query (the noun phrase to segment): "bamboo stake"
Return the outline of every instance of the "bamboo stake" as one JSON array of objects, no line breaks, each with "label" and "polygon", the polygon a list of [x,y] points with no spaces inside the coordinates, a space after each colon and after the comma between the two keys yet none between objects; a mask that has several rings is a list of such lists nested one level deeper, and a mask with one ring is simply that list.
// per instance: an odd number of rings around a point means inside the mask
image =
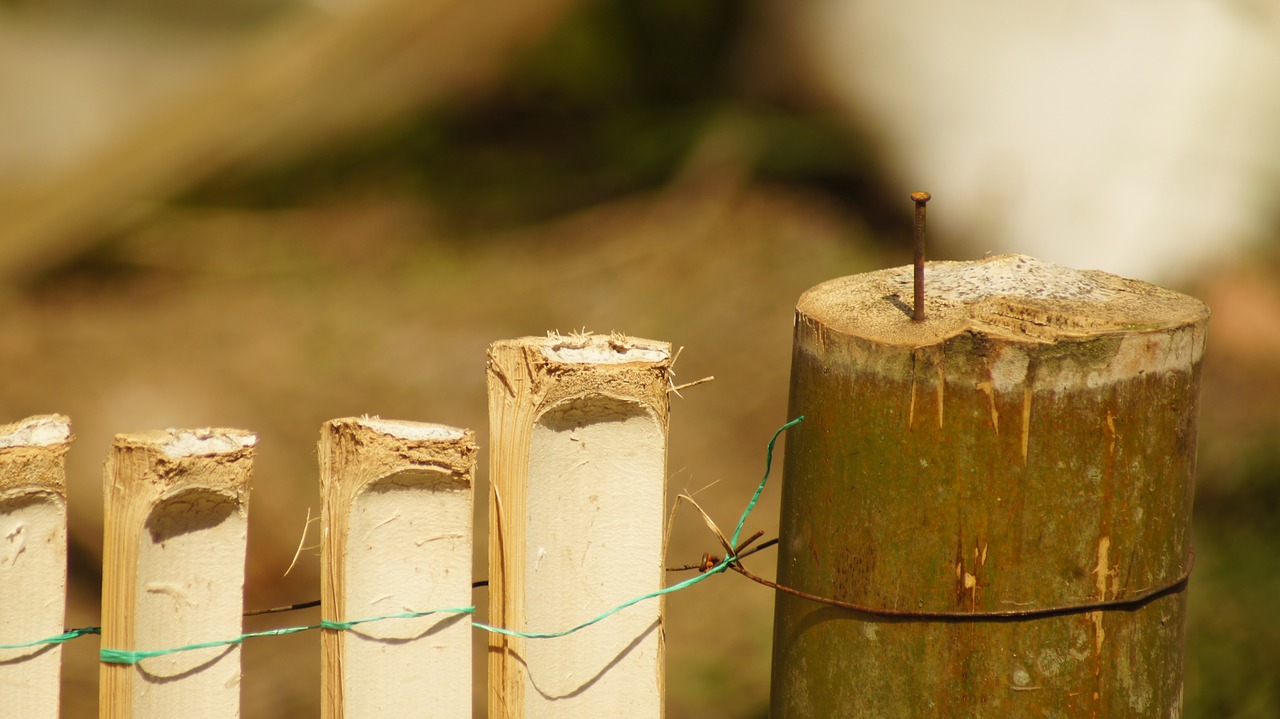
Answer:
[{"label": "bamboo stake", "polygon": [[[117,436],[105,466],[105,520],[102,637],[103,648],[138,651],[170,649],[195,643],[233,639],[241,634],[249,484],[255,436],[237,429],[171,430]],[[101,670],[101,716],[116,719],[239,717],[240,647],[229,645],[162,655],[132,665],[103,663]]]},{"label": "bamboo stake", "polygon": [[[911,322],[911,267],[835,279],[806,291],[797,308],[790,413],[807,419],[787,436],[778,582],[804,592],[870,608],[864,613],[789,595],[777,594],[772,695],[772,717],[875,717],[1178,716],[1180,712],[1187,572],[1200,369],[1208,311],[1198,300],[1151,285],[1098,272],[1082,272],[1021,256],[1001,256],[974,263],[930,263],[927,320]],[[1016,611],[1039,615],[979,619],[965,614]],[[1150,595],[1139,603],[1094,609],[1088,605]]]},{"label": "bamboo stake", "polygon": [[[440,425],[365,418],[334,419],[323,426],[320,447],[323,530],[322,616],[329,621],[346,621],[375,616],[471,606],[473,476],[476,450],[474,432]],[[446,613],[362,624],[345,631],[325,631],[322,638],[323,717],[471,717],[471,619],[467,614]]]},{"label": "bamboo stake", "polygon": [[[60,635],[64,626],[66,585],[66,517],[65,456],[72,440],[69,419],[60,415],[45,415],[0,426],[0,539],[0,645],[19,644]],[[0,691],[6,714],[34,719],[58,717],[61,645],[43,644],[30,647],[0,650]]]},{"label": "bamboo stake", "polygon": [[[587,621],[625,601],[660,588],[663,583],[663,523],[670,345],[616,335],[608,337],[587,336],[510,339],[493,344],[489,350],[488,373],[491,442],[490,551],[490,622],[502,627],[533,632],[561,631]],[[577,633],[549,640],[490,635],[489,714],[493,718],[626,716],[661,717],[663,709],[662,601],[655,599],[631,607]]]}]

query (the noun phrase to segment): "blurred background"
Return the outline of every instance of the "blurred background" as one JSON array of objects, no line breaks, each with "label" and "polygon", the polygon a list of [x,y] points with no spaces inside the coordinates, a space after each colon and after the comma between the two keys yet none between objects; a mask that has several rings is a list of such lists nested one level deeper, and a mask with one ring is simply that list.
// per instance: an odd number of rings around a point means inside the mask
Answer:
[{"label": "blurred background", "polygon": [[[176,426],[240,426],[260,434],[251,511],[246,605],[254,609],[316,598],[319,585],[315,527],[293,571],[285,573],[319,504],[314,446],[323,420],[364,413],[472,427],[487,442],[483,361],[490,341],[554,330],[621,331],[682,346],[676,381],[716,377],[673,398],[668,496],[691,491],[723,527],[734,523],[761,474],[765,440],[785,420],[792,310],[801,291],[828,278],[909,262],[910,190],[931,191],[930,258],[966,259],[1006,250],[1156,281],[1203,298],[1214,311],[1204,372],[1185,717],[1280,717],[1280,136],[1280,9],[1261,0],[924,3],[917,0],[235,0],[170,3],[153,0],[1,0],[0,5],[0,369],[0,422],[53,411],[70,415],[77,438],[67,466],[72,520],[69,625],[98,624],[101,556],[101,462],[115,433]],[[766,716],[773,601],[767,590],[729,575],[668,598],[668,713],[673,718]],[[309,633],[245,644],[244,717],[318,716],[319,636]],[[64,717],[96,716],[96,641],[84,639],[65,645]],[[678,516],[668,560],[682,565],[717,547],[700,520]],[[778,504],[775,486],[746,525],[775,536]],[[314,612],[254,620],[248,630],[315,622]],[[485,525],[484,459],[477,485],[477,528]],[[772,577],[770,554],[747,562]]]}]

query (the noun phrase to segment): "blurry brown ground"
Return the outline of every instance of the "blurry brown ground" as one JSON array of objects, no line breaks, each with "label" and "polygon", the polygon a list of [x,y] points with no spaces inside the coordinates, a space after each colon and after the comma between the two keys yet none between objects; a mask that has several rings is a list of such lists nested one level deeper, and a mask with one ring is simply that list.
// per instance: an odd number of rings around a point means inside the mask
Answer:
[{"label": "blurry brown ground", "polygon": [[[72,538],[70,626],[97,624],[101,532],[101,461],[114,433],[172,426],[229,426],[260,434],[251,507],[247,607],[273,606],[318,596],[318,551],[306,550],[286,577],[308,515],[319,508],[314,446],[323,420],[364,413],[473,427],[485,443],[484,350],[492,340],[556,330],[622,331],[681,345],[677,382],[717,376],[673,399],[668,497],[690,490],[721,525],[732,525],[760,477],[765,440],[786,418],[792,307],[803,289],[831,277],[904,262],[908,209],[883,211],[873,191],[858,191],[873,168],[833,173],[825,163],[857,160],[857,150],[835,149],[820,119],[753,115],[724,104],[637,119],[664,128],[656,134],[609,124],[632,155],[609,156],[586,123],[620,123],[612,114],[525,117],[526,132],[472,126],[486,117],[536,108],[519,77],[467,106],[431,109],[355,140],[284,164],[220,175],[171,201],[160,195],[151,210],[12,285],[0,302],[0,422],[52,411],[70,415],[77,438],[68,465]],[[1280,259],[1274,251],[1219,270],[1188,288],[1214,309],[1204,379],[1196,534],[1198,564],[1191,591],[1186,717],[1271,717],[1280,713],[1280,536]],[[766,714],[772,620],[770,592],[729,575],[668,598],[669,717],[760,717]],[[244,717],[306,717],[318,715],[318,635],[313,633],[248,642],[244,648]],[[96,641],[84,639],[65,645],[64,717],[96,715]],[[668,559],[682,565],[717,547],[693,515],[678,516]],[[778,506],[775,485],[746,526],[775,536]],[[582,37],[579,18],[534,56],[534,67]],[[247,629],[315,622],[313,612],[254,621]],[[477,527],[483,527],[487,483],[482,461],[477,493]],[[764,553],[749,563],[771,577],[773,557]],[[832,179],[857,201],[832,195]],[[883,231],[885,218],[900,220],[901,231]],[[546,122],[568,124],[548,139]],[[933,222],[946,222],[943,203],[938,203]]]}]

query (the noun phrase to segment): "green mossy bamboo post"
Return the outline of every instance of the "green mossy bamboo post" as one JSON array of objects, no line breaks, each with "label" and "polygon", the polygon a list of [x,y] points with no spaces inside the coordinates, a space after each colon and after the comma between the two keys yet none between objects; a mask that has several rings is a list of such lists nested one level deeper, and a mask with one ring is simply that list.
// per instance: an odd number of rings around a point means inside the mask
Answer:
[{"label": "green mossy bamboo post", "polygon": [[[787,436],[778,582],[808,593],[879,610],[956,614],[930,618],[860,612],[778,593],[775,624],[772,717],[1178,717],[1181,705],[1186,594],[1178,579],[1191,570],[1190,531],[1199,382],[1208,311],[1200,301],[1150,284],[1011,255],[969,263],[929,263],[927,321],[911,322],[912,267],[903,267],[833,280],[806,291],[797,307],[790,412],[807,418]],[[1130,598],[1171,583],[1171,590],[1139,605],[1030,617],[978,618],[965,613],[1034,610]]]}]

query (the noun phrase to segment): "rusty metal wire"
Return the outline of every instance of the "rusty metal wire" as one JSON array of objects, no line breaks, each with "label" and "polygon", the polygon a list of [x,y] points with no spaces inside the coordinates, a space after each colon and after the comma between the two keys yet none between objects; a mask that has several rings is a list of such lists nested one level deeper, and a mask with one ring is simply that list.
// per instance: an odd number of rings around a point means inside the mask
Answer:
[{"label": "rusty metal wire", "polygon": [[[1186,569],[1171,581],[1122,597],[1040,607],[1005,610],[965,611],[933,611],[884,608],[823,597],[786,586],[759,576],[746,569],[741,563],[741,559],[778,543],[776,538],[753,547],[749,546],[763,533],[759,532],[740,546],[727,567],[752,581],[775,590],[813,602],[869,616],[904,621],[941,622],[987,622],[1018,621],[1101,611],[1131,611],[1165,596],[1183,591],[1189,581],[1195,562],[1194,548],[1189,554]],[[724,558],[707,553],[698,564],[669,568],[668,571],[686,571],[695,569],[704,572],[720,564]]]}]

